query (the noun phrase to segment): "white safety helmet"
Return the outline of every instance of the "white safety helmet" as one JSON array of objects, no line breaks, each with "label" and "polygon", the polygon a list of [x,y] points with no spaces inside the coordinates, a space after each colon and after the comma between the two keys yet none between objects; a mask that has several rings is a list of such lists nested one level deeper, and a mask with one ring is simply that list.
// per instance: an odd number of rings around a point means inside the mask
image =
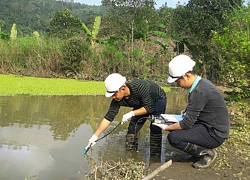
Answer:
[{"label": "white safety helmet", "polygon": [[114,74],[111,74],[105,79],[104,84],[105,82],[106,91],[105,95],[106,97],[110,97],[114,94],[119,91],[119,88],[123,86],[125,84],[126,80],[126,78],[121,75],[117,73],[112,73]]},{"label": "white safety helmet", "polygon": [[195,66],[195,61],[192,60],[189,56],[185,55],[178,55],[171,60],[169,64],[169,73],[168,82],[171,83],[175,82],[178,78],[180,78],[185,75],[188,71],[192,71],[194,66]]}]

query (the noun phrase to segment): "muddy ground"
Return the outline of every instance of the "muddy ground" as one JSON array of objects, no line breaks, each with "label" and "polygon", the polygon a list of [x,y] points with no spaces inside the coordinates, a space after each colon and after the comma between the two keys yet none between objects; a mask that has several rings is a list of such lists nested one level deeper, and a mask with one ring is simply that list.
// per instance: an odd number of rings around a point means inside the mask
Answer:
[{"label": "muddy ground", "polygon": [[[172,163],[169,167],[162,171],[161,171],[155,176],[151,179],[158,180],[250,180],[250,125],[249,118],[242,118],[242,114],[239,110],[239,106],[237,104],[232,104],[228,103],[228,109],[230,116],[230,122],[231,126],[230,137],[226,140],[222,146],[216,149],[218,156],[211,166],[205,169],[196,169],[192,167],[193,162],[184,158],[188,155],[184,152],[179,152],[172,157],[166,160],[166,162],[172,158]],[[150,165],[148,169],[148,173],[152,172],[161,166],[163,164],[157,163]],[[224,92],[229,90],[221,86],[217,86],[221,93],[225,95]],[[250,104],[249,107],[245,109],[250,109]]]},{"label": "muddy ground", "polygon": [[[230,147],[227,141],[223,146],[217,149],[218,156],[214,163],[209,167],[205,169],[196,169],[192,167],[193,162],[189,160],[185,160],[186,153],[182,152],[178,153],[173,157],[171,157],[172,161],[172,165],[165,169],[166,170],[161,171],[155,176],[151,179],[160,180],[232,180],[237,179],[246,180],[250,179],[250,164],[249,160],[244,158],[244,151],[241,156],[237,155],[234,148]],[[149,173],[158,168],[163,164],[156,163],[151,165],[148,169]],[[250,147],[246,147],[247,152]],[[166,163],[169,159],[166,159]]]},{"label": "muddy ground", "polygon": [[[158,180],[250,180],[250,125],[249,118],[242,118],[241,116],[237,116],[241,113],[238,110],[237,106],[228,106],[229,113],[231,114],[230,119],[231,128],[230,133],[230,137],[225,141],[223,145],[216,149],[218,154],[217,158],[209,168],[203,169],[196,169],[192,167],[193,162],[184,158],[188,155],[184,152],[178,151],[176,155],[167,159],[166,158],[166,162],[172,158],[172,165],[160,172],[151,179]],[[160,167],[163,164],[157,163],[149,165],[148,172],[149,173]]]},{"label": "muddy ground", "polygon": [[[164,161],[172,160],[172,164],[165,169],[157,173],[151,180],[250,180],[250,139],[250,125],[249,116],[250,104],[245,102],[244,107],[245,111],[239,110],[243,103],[228,103],[228,109],[230,116],[230,122],[231,126],[229,138],[218,148],[216,150],[218,154],[217,158],[210,167],[203,169],[196,169],[191,166],[195,161],[185,158],[189,155],[187,153],[177,150],[174,155],[169,157]],[[163,166],[163,163],[151,163],[147,169],[144,173],[144,178],[147,177],[151,173]],[[219,89],[223,91],[225,89]],[[121,179],[127,179],[126,177]]]}]

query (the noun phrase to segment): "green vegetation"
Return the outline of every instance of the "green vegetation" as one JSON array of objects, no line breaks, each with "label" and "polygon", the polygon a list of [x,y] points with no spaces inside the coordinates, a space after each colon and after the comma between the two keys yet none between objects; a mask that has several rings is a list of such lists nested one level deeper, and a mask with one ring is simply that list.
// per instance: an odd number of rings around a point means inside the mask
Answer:
[{"label": "green vegetation", "polygon": [[[39,78],[23,76],[9,75],[0,75],[0,96],[5,96],[21,94],[34,95],[104,95],[105,91],[104,83],[99,81],[83,81],[71,79],[67,79],[45,78]],[[164,91],[169,91],[169,88],[163,87]]]},{"label": "green vegetation", "polygon": [[[176,10],[163,5],[158,11],[153,8],[154,1],[137,1],[105,0],[102,7],[92,7],[75,3],[70,3],[48,0],[25,1],[21,0],[14,0],[10,1],[1,1],[0,22],[0,73],[13,75],[0,75],[0,95],[6,96],[18,94],[41,95],[103,95],[105,91],[102,80],[109,74],[117,71],[130,79],[144,78],[151,79],[164,86],[165,91],[170,90],[166,85],[166,78],[168,74],[168,62],[177,54],[183,53],[188,54],[197,62],[197,73],[234,91],[227,92],[227,104],[231,118],[231,133],[229,139],[218,150],[219,156],[213,168],[220,178],[231,177],[230,172],[238,179],[245,179],[249,170],[249,163],[250,153],[246,150],[249,146],[249,121],[250,113],[249,99],[250,95],[249,60],[250,40],[249,32],[250,6],[242,6],[242,0],[233,1],[217,0],[189,0],[186,6],[178,5]],[[139,176],[142,176],[142,166],[138,166]],[[123,162],[124,167],[132,168],[127,164]],[[69,26],[65,26],[67,22],[73,22]]]},{"label": "green vegetation", "polygon": [[101,16],[96,16],[98,17],[95,17],[94,23],[92,29],[93,29],[92,32],[90,31],[84,23],[82,23],[82,27],[84,31],[87,35],[88,36],[87,41],[89,41],[91,43],[91,47],[94,48],[96,40],[97,40],[97,36],[99,32],[101,20]]},{"label": "green vegetation", "polygon": [[50,22],[50,30],[49,34],[52,36],[54,36],[63,39],[67,39],[76,36],[80,33],[81,24],[81,20],[78,18],[73,16],[69,10],[68,9],[64,9],[63,11],[58,10],[54,15],[54,17]]},{"label": "green vegetation", "polygon": [[[43,1],[39,0],[33,1],[13,0],[11,1],[1,1],[0,5],[3,9],[0,22],[1,29],[0,34],[0,73],[41,77],[71,78],[85,80],[103,81],[108,74],[118,72],[130,79],[150,79],[162,85],[166,85],[166,78],[168,74],[168,62],[177,54],[184,53],[190,55],[197,63],[197,73],[214,82],[233,89],[229,94],[230,101],[243,101],[242,109],[247,108],[247,101],[250,97],[249,72],[249,30],[250,6],[243,6],[243,0],[230,1],[222,0],[191,0],[185,5],[179,5],[174,9],[170,8],[165,5],[156,10],[154,6],[155,0],[143,1],[135,0],[104,0],[101,7],[106,10],[96,13],[89,13],[91,7],[77,3],[47,0]],[[95,7],[97,12],[100,7]],[[86,15],[84,20],[82,14]]]},{"label": "green vegetation", "polygon": [[0,94],[1,96],[21,94],[38,95],[103,95],[105,92],[105,88],[103,84],[103,82],[91,81],[85,81],[83,82],[78,80],[70,79],[43,78],[38,78],[21,76],[9,75],[0,75]]},{"label": "green vegetation", "polygon": [[229,87],[233,88],[234,90],[231,97],[235,99],[246,100],[248,101],[250,93],[250,77],[249,79],[250,73],[249,71],[250,67],[249,61],[250,55],[249,56],[250,46],[250,26],[249,22],[250,12],[250,8],[245,9],[236,10],[231,14],[230,19],[232,19],[223,29],[222,33],[220,33],[213,31],[213,42],[214,46],[213,55],[219,63],[221,67],[220,76],[221,80]]},{"label": "green vegetation", "polygon": [[244,173],[249,171],[249,162],[250,154],[247,149],[249,145],[249,127],[250,108],[249,104],[250,92],[249,64],[250,54],[250,43],[249,29],[250,9],[249,5],[243,6],[243,0],[228,1],[224,0],[189,0],[186,5],[178,5],[175,9],[167,7],[167,3],[156,11],[154,7],[155,0],[144,1],[134,0],[102,0],[102,6],[89,6],[77,3],[70,3],[53,0],[5,0],[0,2],[0,74],[14,74],[12,75],[0,75],[0,95],[5,96],[18,94],[41,95],[103,95],[105,91],[103,81],[108,74],[118,72],[130,79],[150,79],[163,86],[165,91],[170,90],[166,85],[166,78],[168,74],[168,62],[177,54],[184,53],[190,55],[197,63],[197,73],[215,83],[219,83],[225,87],[229,88],[231,92],[226,92],[228,109],[231,116],[231,136],[219,150],[220,155],[213,169],[222,178],[226,178],[230,170],[234,177],[240,179],[246,179]]},{"label": "green vegetation", "polygon": [[118,0],[112,1],[108,0],[102,1],[102,6],[94,7],[83,4],[49,0],[23,1],[12,0],[14,1],[1,1],[0,6],[4,8],[0,13],[1,17],[0,24],[1,28],[0,51],[1,56],[0,65],[0,73],[8,73],[26,76],[75,78],[85,80],[92,80],[103,81],[106,76],[113,72],[119,72],[130,79],[143,78],[152,79],[160,83],[165,84],[164,78],[168,75],[167,64],[176,54],[185,53],[190,55],[197,63],[197,73],[214,82],[221,83],[236,90],[231,94],[234,100],[249,98],[249,64],[247,60],[249,56],[248,50],[250,46],[248,42],[249,26],[249,6],[243,6],[243,0],[232,1],[218,0],[191,0],[185,5],[179,5],[174,9],[170,8],[165,5],[156,10],[154,6],[155,0],[146,1]]},{"label": "green vegetation", "polygon": [[[106,179],[113,180],[131,180],[129,179],[137,180],[141,180],[143,176],[145,169],[145,167],[146,163],[142,162],[137,162],[133,159],[128,159],[124,162],[122,159],[117,162],[115,162],[111,160],[106,162],[102,161],[101,165],[93,164],[93,170],[91,169],[93,173],[89,174],[86,175],[86,179],[89,180],[103,179],[108,180]],[[92,159],[94,158],[90,155],[85,155],[86,159]]]},{"label": "green vegetation", "polygon": [[63,11],[65,8],[70,10],[74,16],[76,16],[87,24],[92,21],[94,17],[99,15],[104,16],[107,12],[106,8],[102,6],[90,6],[85,4],[65,2],[56,0],[7,0],[0,1],[0,5],[1,9],[0,14],[0,27],[4,33],[8,33],[11,30],[12,24],[16,23],[18,31],[18,36],[21,37],[26,36],[30,36],[34,31],[38,31],[40,35],[50,31],[50,21],[54,14],[58,11]]}]

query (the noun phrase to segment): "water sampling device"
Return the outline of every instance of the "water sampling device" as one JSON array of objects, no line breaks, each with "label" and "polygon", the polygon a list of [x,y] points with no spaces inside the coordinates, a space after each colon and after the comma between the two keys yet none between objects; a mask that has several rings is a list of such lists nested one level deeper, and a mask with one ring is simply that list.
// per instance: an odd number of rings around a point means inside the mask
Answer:
[{"label": "water sampling device", "polygon": [[[106,134],[102,137],[96,140],[95,142],[96,142],[104,138],[114,131],[116,128],[117,130],[117,127],[121,125],[121,122],[119,122],[110,132]],[[92,145],[92,143],[88,145],[82,150],[81,154],[86,154],[91,147]]]},{"label": "water sampling device", "polygon": [[[148,117],[143,117],[140,119],[145,118],[147,118],[149,120],[153,123],[162,124],[167,124],[169,125],[180,121],[184,118],[183,117],[182,115],[168,114],[160,114],[159,116],[151,115]],[[102,137],[96,140],[95,143],[104,138],[114,131],[119,126],[123,123],[121,122],[119,122],[113,129]],[[81,154],[86,154],[88,152],[92,145],[92,144],[93,143],[89,144],[82,150]],[[140,120],[139,118],[138,122]]]}]

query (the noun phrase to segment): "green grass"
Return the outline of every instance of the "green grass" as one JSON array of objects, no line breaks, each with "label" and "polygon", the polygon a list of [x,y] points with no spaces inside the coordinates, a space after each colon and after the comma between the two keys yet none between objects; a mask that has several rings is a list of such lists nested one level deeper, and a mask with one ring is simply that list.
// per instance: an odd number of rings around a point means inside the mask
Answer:
[{"label": "green grass", "polygon": [[[71,79],[44,78],[31,77],[11,75],[0,75],[0,96],[6,96],[22,94],[35,95],[104,95],[105,89],[103,81],[83,81]],[[163,87],[164,91],[168,91],[171,89],[167,87]]]}]

